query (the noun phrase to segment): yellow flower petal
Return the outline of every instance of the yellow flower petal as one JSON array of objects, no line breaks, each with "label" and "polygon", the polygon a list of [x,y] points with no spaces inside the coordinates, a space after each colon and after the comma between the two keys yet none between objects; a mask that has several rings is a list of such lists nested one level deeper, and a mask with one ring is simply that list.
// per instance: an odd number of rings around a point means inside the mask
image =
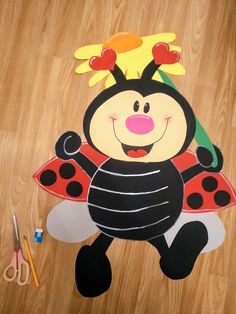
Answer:
[{"label": "yellow flower petal", "polygon": [[92,71],[92,70],[89,65],[89,61],[86,61],[84,62],[77,67],[75,71],[77,74],[82,74],[87,72]]},{"label": "yellow flower petal", "polygon": [[179,63],[175,63],[175,64],[166,65],[162,65],[159,69],[167,73],[177,75],[184,75],[186,72],[183,66]]},{"label": "yellow flower petal", "polygon": [[114,77],[113,78],[112,74],[109,74],[105,82],[105,87],[107,88],[115,84],[116,83]]},{"label": "yellow flower petal", "polygon": [[164,42],[168,43],[174,41],[176,39],[176,35],[173,33],[159,33],[161,34],[156,34],[148,36],[141,37],[145,45],[150,45],[152,49],[152,45],[159,42]]},{"label": "yellow flower petal", "polygon": [[152,53],[149,51],[142,50],[140,46],[139,48],[136,49],[126,53],[127,54],[119,54],[117,58],[117,63],[119,67],[123,70],[123,72],[127,70],[135,71],[141,73],[146,66],[152,59]]},{"label": "yellow flower petal", "polygon": [[139,74],[135,68],[128,68],[126,72],[126,78],[129,79],[134,79],[139,78]]},{"label": "yellow flower petal", "polygon": [[170,46],[170,51],[174,50],[175,51],[181,52],[181,48],[179,46],[171,45]]},{"label": "yellow flower petal", "polygon": [[110,72],[106,70],[102,71],[100,71],[92,76],[89,81],[89,86],[91,87],[93,86],[103,79],[107,76],[108,76]]},{"label": "yellow flower petal", "polygon": [[[134,49],[125,52],[117,53],[117,59],[116,64],[121,68],[122,72],[126,74],[127,79],[138,78],[140,77],[144,69],[153,58],[152,53],[152,48],[156,43],[160,42],[164,42],[169,43],[175,40],[176,36],[174,33],[161,33],[142,37],[143,44]],[[81,47],[76,51],[74,55],[76,59],[88,59],[78,66],[75,71],[76,73],[80,74],[92,71],[92,70],[89,66],[89,59],[93,56],[100,56],[102,49],[102,44],[94,44]],[[115,84],[115,80],[109,71],[103,70],[99,71],[92,76],[89,81],[89,86],[93,86],[97,83],[105,78],[105,86],[108,87]],[[179,75],[185,75],[185,70],[179,62],[175,64],[167,65],[163,65],[159,68],[163,71],[170,74]],[[180,52],[181,48],[178,46],[170,44],[170,51],[174,50]],[[162,81],[162,80],[158,72],[156,72],[153,77],[154,80]]]},{"label": "yellow flower petal", "polygon": [[100,56],[102,50],[102,46],[101,44],[98,44],[94,45],[89,45],[81,47],[75,51],[74,56],[77,59],[89,59],[93,56],[97,56],[98,55]]},{"label": "yellow flower petal", "polygon": [[158,72],[157,70],[152,78],[154,80],[158,81],[163,82],[163,81],[159,73]]}]

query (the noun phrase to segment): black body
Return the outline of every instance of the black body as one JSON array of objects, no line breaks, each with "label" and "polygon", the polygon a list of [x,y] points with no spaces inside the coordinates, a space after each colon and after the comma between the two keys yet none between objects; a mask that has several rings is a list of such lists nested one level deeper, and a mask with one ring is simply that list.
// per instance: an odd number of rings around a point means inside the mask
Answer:
[{"label": "black body", "polygon": [[182,209],[183,197],[183,181],[181,175],[170,160],[164,162],[156,163],[124,162],[110,159],[98,169],[91,182],[88,199],[90,215],[101,231],[110,236],[127,239],[142,240],[147,240],[160,235],[167,231],[176,221]]}]

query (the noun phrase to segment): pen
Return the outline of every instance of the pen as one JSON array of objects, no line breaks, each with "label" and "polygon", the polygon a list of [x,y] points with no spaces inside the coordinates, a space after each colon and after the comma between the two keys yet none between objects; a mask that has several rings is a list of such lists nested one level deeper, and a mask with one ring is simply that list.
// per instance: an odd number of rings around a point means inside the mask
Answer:
[{"label": "pen", "polygon": [[30,250],[29,244],[27,239],[25,235],[24,236],[24,242],[25,248],[27,255],[30,265],[33,275],[33,276],[35,283],[36,287],[39,287],[39,281],[35,266],[34,264]]}]

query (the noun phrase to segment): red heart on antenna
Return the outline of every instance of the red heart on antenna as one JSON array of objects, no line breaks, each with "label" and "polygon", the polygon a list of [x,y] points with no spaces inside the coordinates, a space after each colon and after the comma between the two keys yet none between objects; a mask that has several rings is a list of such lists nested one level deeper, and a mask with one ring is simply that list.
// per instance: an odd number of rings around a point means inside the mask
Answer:
[{"label": "red heart on antenna", "polygon": [[116,61],[116,57],[117,59],[116,53],[113,49],[109,48],[104,48],[102,51],[101,56],[94,56],[90,58],[89,63],[90,67],[94,70],[114,70],[114,68]]},{"label": "red heart on antenna", "polygon": [[170,51],[170,48],[168,44],[166,43],[156,43],[152,49],[152,53],[155,61],[155,64],[173,64],[179,61],[180,57],[180,55],[178,51]]}]

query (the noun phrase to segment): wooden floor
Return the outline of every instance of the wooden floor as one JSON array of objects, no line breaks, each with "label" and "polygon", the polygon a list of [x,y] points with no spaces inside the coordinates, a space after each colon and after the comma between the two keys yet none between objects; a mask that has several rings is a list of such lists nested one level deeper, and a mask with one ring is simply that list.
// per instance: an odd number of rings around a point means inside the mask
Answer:
[{"label": "wooden floor", "polygon": [[[78,293],[74,281],[74,264],[77,253],[82,245],[92,243],[93,238],[79,244],[66,244],[57,241],[47,234],[45,224],[48,213],[60,200],[39,188],[32,179],[33,174],[54,155],[54,144],[60,134],[68,130],[76,130],[82,134],[82,118],[89,101],[104,87],[100,84],[90,89],[87,84],[90,74],[79,76],[73,72],[78,63],[73,57],[73,53],[79,47],[87,44],[101,43],[117,32],[125,31],[136,32],[142,36],[162,32],[176,32],[177,42],[182,48],[182,63],[188,71],[184,77],[171,76],[178,88],[191,104],[197,116],[208,132],[213,142],[223,149],[225,160],[223,172],[236,188],[235,160],[236,156],[236,115],[235,96],[236,6],[235,0],[191,0],[164,1],[146,0],[124,1],[98,0],[51,0],[1,0],[0,5],[0,189],[0,274],[9,261],[13,247],[11,218],[13,213],[17,213],[21,236],[25,234],[29,239],[39,273],[41,285],[37,289],[31,277],[29,285],[21,287],[14,283],[6,283],[0,275],[0,313],[8,314],[61,313],[119,313],[198,314],[203,313],[236,314],[236,206],[219,213],[227,231],[224,245],[212,252],[200,256],[191,275],[184,280],[172,281],[163,275],[159,267],[159,257],[155,249],[145,242],[130,242],[116,239],[108,251],[113,271],[113,282],[108,292],[94,299],[84,298]],[[35,227],[43,227],[45,231],[43,244],[35,244],[32,238]]]}]

